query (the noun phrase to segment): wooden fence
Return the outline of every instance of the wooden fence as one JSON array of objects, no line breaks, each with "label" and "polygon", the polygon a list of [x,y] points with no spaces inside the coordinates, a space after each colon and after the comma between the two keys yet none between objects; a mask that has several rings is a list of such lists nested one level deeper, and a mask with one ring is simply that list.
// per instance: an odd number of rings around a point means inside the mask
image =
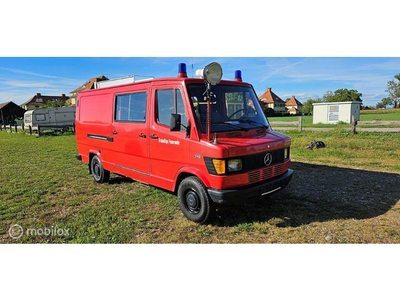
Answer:
[{"label": "wooden fence", "polygon": [[14,125],[9,124],[9,125],[2,124],[0,127],[0,131],[5,130],[3,131],[10,130],[10,132],[13,132],[13,129],[16,133],[18,129],[18,126],[16,124]]},{"label": "wooden fence", "polygon": [[[298,121],[287,122],[283,121],[275,121],[269,122],[272,127],[273,128],[277,127],[277,129],[286,130],[293,130],[296,128],[301,132],[303,129],[303,123],[302,118],[303,117],[299,116]],[[293,126],[293,125],[297,127],[285,127],[286,126]],[[280,125],[285,125],[283,126],[278,126]]]},{"label": "wooden fence", "polygon": [[394,125],[400,127],[400,121],[358,121],[357,124],[360,125],[378,125],[376,126],[383,125]]},{"label": "wooden fence", "polygon": [[21,132],[25,132],[25,128],[31,136],[35,131],[40,136],[45,130],[56,131],[67,131],[71,129],[75,134],[75,123],[74,123],[70,125],[39,125],[35,127],[29,126],[26,129],[23,123],[21,126],[13,125],[5,125],[0,126],[0,131],[3,130],[8,130],[12,133],[13,132],[17,133],[19,129]]},{"label": "wooden fence", "polygon": [[[400,121],[359,121],[357,122],[353,122],[352,125],[352,133],[356,133],[357,129],[359,131],[363,131],[384,132],[400,132]],[[389,127],[362,127],[363,126],[361,125],[365,125],[386,126],[391,126]],[[360,127],[356,127],[358,126],[362,126]]]},{"label": "wooden fence", "polygon": [[[353,117],[352,119],[351,128],[344,128],[350,130],[354,134],[358,131],[383,132],[400,132],[400,121],[357,121],[357,123]],[[271,129],[282,130],[296,130],[301,131],[305,130],[310,131],[326,131],[335,130],[335,127],[303,127],[302,117],[300,116],[297,121],[286,122],[284,121],[270,121]],[[370,127],[375,125],[377,127]],[[385,126],[387,127],[380,127]]]}]

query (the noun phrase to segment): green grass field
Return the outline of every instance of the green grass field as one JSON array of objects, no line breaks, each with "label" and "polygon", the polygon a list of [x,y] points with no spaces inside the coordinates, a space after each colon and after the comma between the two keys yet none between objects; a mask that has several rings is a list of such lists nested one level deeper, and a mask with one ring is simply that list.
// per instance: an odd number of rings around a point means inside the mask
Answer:
[{"label": "green grass field", "polygon": [[[287,189],[262,202],[236,207],[220,207],[216,219],[208,225],[199,225],[185,219],[179,209],[176,196],[162,190],[144,185],[112,173],[110,183],[98,185],[89,174],[87,166],[73,156],[77,153],[75,136],[71,134],[38,137],[1,131],[0,139],[0,243],[7,243],[400,243],[400,195],[399,191],[400,175],[400,134],[362,133],[353,136],[344,131],[324,132],[288,132],[293,141],[291,153],[293,160],[294,177]],[[53,235],[26,234],[28,229],[46,229],[66,229],[69,234]],[[326,149],[310,151],[304,148],[314,139],[323,140],[327,145]],[[13,240],[9,235],[9,228],[16,223],[24,229],[23,237]]]},{"label": "green grass field", "polygon": [[400,119],[400,109],[389,109],[385,110],[371,110],[373,111],[365,110],[361,111],[360,117],[361,121],[399,121]]},{"label": "green grass field", "polygon": [[[372,110],[374,111],[365,110],[361,111],[360,116],[360,121],[400,121],[400,109],[389,109],[387,110]],[[302,116],[303,127],[338,127],[342,128],[351,127],[351,124],[340,124],[336,125],[326,124],[313,124],[313,116]],[[288,116],[286,117],[268,117],[269,121],[274,122],[274,121],[285,122],[294,122],[298,121],[298,116]],[[297,125],[291,125],[295,127]],[[374,127],[378,127],[375,124]],[[279,125],[282,126],[287,126],[285,125]],[[364,126],[367,127],[372,127],[370,126]]]}]

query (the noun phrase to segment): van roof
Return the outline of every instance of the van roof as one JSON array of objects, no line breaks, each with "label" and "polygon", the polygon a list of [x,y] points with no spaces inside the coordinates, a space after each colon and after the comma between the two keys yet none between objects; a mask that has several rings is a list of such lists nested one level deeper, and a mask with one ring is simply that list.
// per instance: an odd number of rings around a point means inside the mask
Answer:
[{"label": "van roof", "polygon": [[[196,83],[205,84],[204,79],[198,78],[188,78],[176,77],[172,77],[170,78],[159,78],[155,79],[143,80],[137,82],[108,87],[101,88],[97,89],[87,90],[79,92],[81,94],[96,91],[100,91],[108,90],[117,89],[129,86],[131,86],[148,85],[154,83],[163,83],[161,82],[170,83],[175,83],[180,82],[183,84]],[[218,84],[239,85],[246,86],[250,86],[250,84],[249,83],[233,81],[234,80],[220,80],[222,81]]]}]

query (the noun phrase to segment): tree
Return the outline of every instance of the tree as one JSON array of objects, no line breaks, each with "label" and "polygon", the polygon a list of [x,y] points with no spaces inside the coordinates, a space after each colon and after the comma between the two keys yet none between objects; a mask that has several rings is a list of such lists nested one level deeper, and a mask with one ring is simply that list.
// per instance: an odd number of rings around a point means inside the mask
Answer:
[{"label": "tree", "polygon": [[370,106],[365,106],[361,105],[361,110],[375,110],[376,108],[376,106],[368,105]]},{"label": "tree", "polygon": [[303,104],[302,111],[305,115],[311,115],[313,112],[313,103],[319,103],[323,101],[320,98],[316,99],[315,100],[310,98]]},{"label": "tree", "polygon": [[381,102],[379,102],[376,106],[377,109],[386,109],[386,106],[391,104],[391,99],[388,97],[384,97],[386,98],[383,98]]},{"label": "tree", "polygon": [[361,101],[362,93],[360,93],[356,90],[352,89],[351,90],[345,89],[337,89],[333,94],[332,91],[328,91],[323,97],[324,102],[342,102],[357,101]]},{"label": "tree", "polygon": [[327,91],[325,95],[323,97],[323,102],[336,102],[332,100],[334,96],[333,92],[331,91]]},{"label": "tree", "polygon": [[397,81],[397,82],[394,80],[389,81],[387,84],[387,88],[386,92],[390,93],[388,97],[390,100],[389,104],[394,106],[394,108],[398,108],[399,107],[400,97],[400,74],[398,74],[394,76]]},{"label": "tree", "polygon": [[60,99],[56,99],[48,100],[46,104],[41,107],[42,108],[57,107],[61,107],[66,106],[66,100],[65,100],[61,98]]}]

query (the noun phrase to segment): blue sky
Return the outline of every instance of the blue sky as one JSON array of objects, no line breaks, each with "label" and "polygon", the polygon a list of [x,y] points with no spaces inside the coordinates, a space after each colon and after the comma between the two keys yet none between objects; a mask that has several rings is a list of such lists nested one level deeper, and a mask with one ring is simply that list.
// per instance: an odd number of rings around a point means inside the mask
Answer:
[{"label": "blue sky", "polygon": [[328,90],[333,91],[340,88],[355,89],[363,94],[362,98],[364,105],[374,105],[387,95],[385,91],[387,82],[400,72],[400,58],[382,57],[271,57],[130,57],[126,58],[120,57],[0,57],[0,103],[10,101],[21,104],[37,93],[48,95],[59,95],[63,93],[67,94],[81,85],[90,78],[101,75],[105,75],[111,79],[131,75],[146,75],[158,78],[165,77],[175,77],[177,73],[177,67],[180,62],[187,63],[188,77],[192,77],[192,63],[194,71],[213,61],[219,62],[222,66],[224,74],[223,79],[233,79],[235,70],[242,70],[243,80],[252,84],[259,96],[269,87],[280,97],[284,100],[294,94],[298,100],[303,102],[310,98],[322,97]]}]

